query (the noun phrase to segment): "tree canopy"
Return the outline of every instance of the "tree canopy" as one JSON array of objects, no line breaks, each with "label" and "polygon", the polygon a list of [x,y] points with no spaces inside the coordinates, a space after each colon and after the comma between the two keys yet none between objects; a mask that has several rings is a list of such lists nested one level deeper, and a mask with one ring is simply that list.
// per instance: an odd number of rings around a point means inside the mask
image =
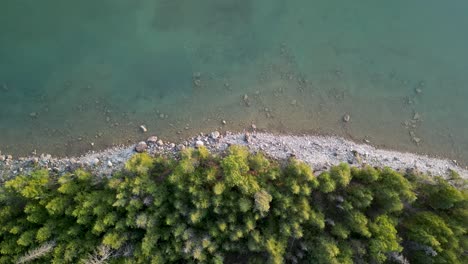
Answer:
[{"label": "tree canopy", "polygon": [[430,177],[413,173],[402,174],[387,168],[351,168],[344,163],[316,176],[308,165],[293,158],[283,162],[270,159],[259,153],[251,153],[245,148],[232,145],[225,155],[211,155],[206,148],[184,150],[177,159],[162,156],[152,157],[147,154],[137,154],[130,159],[123,170],[117,171],[109,178],[100,178],[82,169],[62,174],[41,169],[9,180],[0,189],[0,263],[409,263],[467,263],[468,194],[465,181],[454,173],[449,179]]}]

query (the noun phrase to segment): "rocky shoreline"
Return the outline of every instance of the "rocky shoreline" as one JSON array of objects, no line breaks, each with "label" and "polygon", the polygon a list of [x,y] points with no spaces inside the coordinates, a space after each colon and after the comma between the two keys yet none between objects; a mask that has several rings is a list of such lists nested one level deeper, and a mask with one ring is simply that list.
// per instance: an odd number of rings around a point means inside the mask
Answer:
[{"label": "rocky shoreline", "polygon": [[60,172],[71,171],[80,167],[88,169],[100,176],[109,176],[113,172],[122,168],[127,160],[137,152],[147,152],[152,155],[163,154],[176,156],[179,151],[187,147],[205,146],[214,153],[221,153],[230,145],[234,144],[247,146],[251,151],[261,151],[276,159],[284,159],[293,155],[309,164],[318,173],[342,162],[347,162],[353,166],[360,166],[367,164],[376,167],[388,167],[401,171],[412,169],[431,175],[448,176],[451,170],[455,171],[464,178],[468,178],[468,169],[459,167],[456,161],[434,158],[426,156],[381,149],[365,144],[359,144],[342,138],[330,136],[318,136],[306,135],[302,136],[278,135],[267,133],[233,133],[227,132],[223,135],[216,131],[207,135],[201,134],[178,144],[163,141],[155,136],[149,137],[147,141],[143,141],[131,146],[121,146],[97,152],[89,153],[79,157],[65,158],[55,158],[47,154],[36,156],[19,158],[15,159],[8,155],[0,155],[0,183],[19,174],[23,174],[37,168],[44,168]]}]

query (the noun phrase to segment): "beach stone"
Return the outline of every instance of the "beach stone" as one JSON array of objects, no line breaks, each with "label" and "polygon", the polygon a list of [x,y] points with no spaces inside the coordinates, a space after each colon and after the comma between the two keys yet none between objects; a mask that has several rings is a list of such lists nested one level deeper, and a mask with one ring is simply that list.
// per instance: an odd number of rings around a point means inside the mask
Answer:
[{"label": "beach stone", "polygon": [[254,124],[252,124],[251,127],[254,131],[255,130],[257,129],[257,126]]},{"label": "beach stone", "polygon": [[343,121],[345,122],[349,122],[350,120],[350,115],[349,114],[345,114],[343,117]]},{"label": "beach stone", "polygon": [[145,125],[141,125],[140,128],[143,133],[146,133],[148,130]]},{"label": "beach stone", "polygon": [[7,158],[3,155],[0,155],[0,161],[5,161],[6,159]]},{"label": "beach stone", "polygon": [[177,146],[177,150],[179,150],[180,151],[185,149],[185,145],[181,144],[178,144]]},{"label": "beach stone", "polygon": [[210,136],[211,136],[212,139],[218,139],[220,137],[220,133],[217,131],[213,131],[215,132],[212,132]]},{"label": "beach stone", "polygon": [[113,165],[114,164],[110,161],[108,161],[107,164],[108,167],[112,167]]},{"label": "beach stone", "polygon": [[245,133],[244,137],[244,141],[248,143],[252,142],[251,141],[250,133]]},{"label": "beach stone", "polygon": [[422,93],[422,89],[420,88],[416,88],[415,91],[417,94],[421,94]]},{"label": "beach stone", "polygon": [[413,117],[413,120],[420,120],[421,117],[420,114],[416,112]]},{"label": "beach stone", "polygon": [[28,115],[32,118],[36,118],[38,115],[38,113],[36,112],[32,112]]},{"label": "beach stone", "polygon": [[142,141],[138,143],[135,147],[135,151],[139,153],[141,153],[145,151],[146,151],[147,147],[148,147],[146,143],[147,142]]},{"label": "beach stone", "polygon": [[13,159],[12,155],[6,155],[6,159],[9,160],[13,160]]},{"label": "beach stone", "polygon": [[163,146],[164,144],[162,140],[160,139],[156,142],[158,146]]},{"label": "beach stone", "polygon": [[195,143],[195,146],[198,148],[204,146],[204,145],[203,141],[199,140],[198,139]]},{"label": "beach stone", "polygon": [[224,120],[223,119],[221,123],[224,125],[226,125],[228,123]]},{"label": "beach stone", "polygon": [[158,137],[156,136],[151,136],[147,139],[147,143],[152,144],[156,144],[158,140]]},{"label": "beach stone", "polygon": [[95,165],[99,164],[100,160],[97,158],[95,158],[92,163]]},{"label": "beach stone", "polygon": [[169,144],[169,148],[172,149],[176,148],[175,147],[175,145],[176,144],[173,143]]}]

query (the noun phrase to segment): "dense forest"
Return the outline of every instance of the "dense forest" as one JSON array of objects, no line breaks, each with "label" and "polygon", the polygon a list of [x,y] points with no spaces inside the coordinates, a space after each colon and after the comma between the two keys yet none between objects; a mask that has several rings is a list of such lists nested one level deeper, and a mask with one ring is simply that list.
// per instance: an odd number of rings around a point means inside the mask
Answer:
[{"label": "dense forest", "polygon": [[0,188],[0,263],[425,263],[468,263],[468,194],[465,181],[454,172],[448,179],[424,176],[416,172],[401,174],[387,168],[351,168],[345,163],[314,176],[309,166],[293,158],[286,161],[270,160],[260,153],[252,154],[245,148],[233,146],[223,155],[211,155],[206,148],[183,150],[177,159],[138,154],[128,161],[124,169],[107,178],[97,177],[84,170],[61,174],[39,169],[28,175],[21,175],[4,183]]}]

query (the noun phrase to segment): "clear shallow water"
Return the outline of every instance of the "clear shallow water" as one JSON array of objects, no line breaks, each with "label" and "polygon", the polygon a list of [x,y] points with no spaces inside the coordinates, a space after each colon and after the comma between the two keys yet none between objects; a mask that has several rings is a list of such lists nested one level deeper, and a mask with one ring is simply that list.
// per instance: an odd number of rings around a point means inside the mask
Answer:
[{"label": "clear shallow water", "polygon": [[[0,3],[0,148],[4,152],[25,155],[33,151],[69,155],[145,138],[137,127],[144,123],[149,131],[171,141],[216,129],[240,131],[254,123],[260,128],[279,132],[336,134],[360,141],[368,139],[377,146],[443,156],[466,162],[468,158],[468,34],[464,28],[468,23],[468,1],[454,0],[447,3],[435,0],[396,1],[282,0],[158,0],[44,1],[6,0]],[[351,115],[351,122],[344,124],[341,119],[345,113]],[[417,112],[419,121],[410,124]],[[221,120],[227,120],[227,126],[221,126]],[[420,138],[420,143],[415,145],[414,137]]]}]

